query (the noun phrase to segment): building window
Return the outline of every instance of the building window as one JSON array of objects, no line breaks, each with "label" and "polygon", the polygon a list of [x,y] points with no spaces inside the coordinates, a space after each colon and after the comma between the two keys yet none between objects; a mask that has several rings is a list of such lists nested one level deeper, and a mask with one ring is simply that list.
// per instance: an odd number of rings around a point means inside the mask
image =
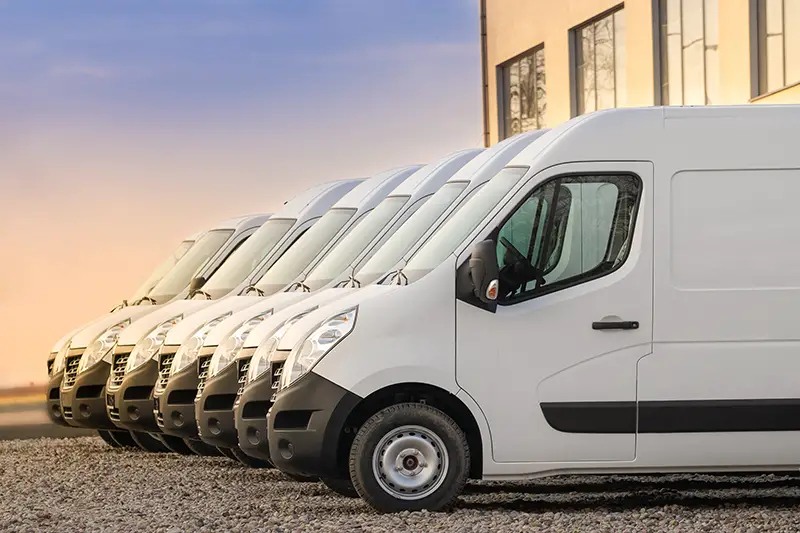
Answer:
[{"label": "building window", "polygon": [[796,83],[800,82],[800,0],[758,0],[758,11],[759,89],[761,94],[771,92]]},{"label": "building window", "polygon": [[503,123],[500,128],[504,138],[523,132],[545,127],[546,103],[545,66],[544,46],[539,46],[511,60],[500,66],[501,74],[501,91],[500,96],[503,112]]},{"label": "building window", "polygon": [[661,103],[665,105],[704,105],[718,103],[720,86],[718,46],[718,0],[660,0],[659,10],[661,31],[661,80],[662,84]]},{"label": "building window", "polygon": [[576,95],[577,113],[581,114],[601,109],[623,106],[626,100],[626,60],[624,11],[621,6],[611,13],[602,16],[574,30]]}]

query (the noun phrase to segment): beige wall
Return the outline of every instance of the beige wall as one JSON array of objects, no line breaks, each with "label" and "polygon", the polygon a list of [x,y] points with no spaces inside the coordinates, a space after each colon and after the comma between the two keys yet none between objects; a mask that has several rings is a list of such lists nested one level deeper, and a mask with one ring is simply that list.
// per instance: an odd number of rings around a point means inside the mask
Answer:
[{"label": "beige wall", "polygon": [[[547,99],[546,126],[551,127],[571,118],[571,109],[569,43],[571,29],[623,3],[615,0],[486,0],[486,47],[488,106],[488,122],[490,145],[498,141],[498,121],[497,66],[529,49],[544,43]],[[722,104],[741,104],[751,101],[751,35],[750,30],[751,0],[719,0],[719,56]],[[655,0],[628,0],[624,2],[626,24],[627,80],[627,106],[643,106],[656,104],[654,26],[654,12]],[[800,103],[800,87],[792,87],[755,99],[758,103]]]}]

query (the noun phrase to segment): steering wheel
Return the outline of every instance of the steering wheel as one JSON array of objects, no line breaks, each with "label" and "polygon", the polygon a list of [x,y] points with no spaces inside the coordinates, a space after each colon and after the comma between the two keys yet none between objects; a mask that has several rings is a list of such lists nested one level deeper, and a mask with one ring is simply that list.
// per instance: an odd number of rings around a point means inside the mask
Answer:
[{"label": "steering wheel", "polygon": [[530,281],[536,281],[538,286],[545,285],[545,280],[541,272],[530,261],[527,257],[523,254],[505,237],[499,237],[499,241],[512,255],[516,263],[522,267],[522,274]]},{"label": "steering wheel", "polygon": [[530,263],[527,257],[520,252],[506,237],[500,237],[499,239],[500,243],[504,245],[511,253],[516,261],[522,262],[529,265]]}]

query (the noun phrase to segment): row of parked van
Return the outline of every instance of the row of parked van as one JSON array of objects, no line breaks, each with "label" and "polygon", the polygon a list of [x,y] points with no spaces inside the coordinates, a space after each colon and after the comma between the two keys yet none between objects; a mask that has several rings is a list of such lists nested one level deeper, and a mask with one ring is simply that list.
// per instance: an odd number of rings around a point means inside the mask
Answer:
[{"label": "row of parked van", "polygon": [[368,178],[328,182],[297,195],[275,213],[230,220],[185,240],[132,297],[109,313],[67,334],[53,349],[49,361],[48,412],[55,423],[97,430],[109,444],[188,454],[225,455],[250,467],[275,467],[297,479],[319,479],[339,494],[362,497],[378,511],[441,509],[453,503],[468,478],[513,479],[568,472],[614,472],[794,469],[800,465],[800,390],[794,377],[799,370],[800,259],[790,244],[800,228],[793,191],[800,191],[800,164],[786,143],[800,130],[800,108],[792,106],[615,109],[578,117],[554,129],[520,134],[484,150],[462,150],[429,164],[395,168]]}]

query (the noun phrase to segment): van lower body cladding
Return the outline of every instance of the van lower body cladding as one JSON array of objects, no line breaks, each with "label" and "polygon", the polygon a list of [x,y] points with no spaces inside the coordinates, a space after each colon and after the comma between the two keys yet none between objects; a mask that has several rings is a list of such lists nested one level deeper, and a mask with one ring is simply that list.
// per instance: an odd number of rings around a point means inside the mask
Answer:
[{"label": "van lower body cladding", "polygon": [[156,389],[152,406],[158,428],[166,434],[187,439],[197,439],[198,435],[195,414],[195,398],[197,393],[198,377],[196,365],[192,364],[178,373],[170,377],[164,389],[160,390]]},{"label": "van lower body cladding", "polygon": [[238,438],[234,422],[234,404],[239,386],[239,360],[228,366],[215,376],[207,378],[202,392],[195,402],[195,414],[199,435],[203,441],[214,446],[230,448],[237,446]]},{"label": "van lower body cladding", "polygon": [[106,429],[113,430],[117,429],[108,416],[106,408],[105,386],[109,376],[110,364],[104,361],[100,361],[84,372],[77,374],[74,384],[68,389],[61,388],[60,393],[62,413],[69,413],[64,418],[69,425],[92,429]]},{"label": "van lower body cladding", "polygon": [[158,365],[156,361],[150,360],[134,370],[126,374],[119,388],[106,390],[106,405],[109,416],[113,423],[120,428],[134,431],[155,432],[159,431],[153,410],[153,390],[158,377]]},{"label": "van lower body cladding", "polygon": [[60,396],[60,388],[64,372],[61,371],[49,378],[47,389],[47,411],[49,419],[55,424],[67,427],[70,425],[64,420],[62,410]]},{"label": "van lower body cladding", "polygon": [[272,397],[276,392],[272,385],[276,380],[275,371],[276,363],[271,363],[269,372],[247,385],[237,399],[234,410],[236,427],[238,436],[238,443],[243,452],[252,457],[264,460],[271,460],[268,437],[267,413],[272,405]]},{"label": "van lower body cladding", "polygon": [[278,394],[276,401],[268,413],[268,436],[271,460],[276,467],[283,471],[296,474],[325,477],[338,477],[343,474],[338,469],[338,445],[348,417],[362,399],[358,396],[313,372],[309,372],[300,378],[291,386]]}]

